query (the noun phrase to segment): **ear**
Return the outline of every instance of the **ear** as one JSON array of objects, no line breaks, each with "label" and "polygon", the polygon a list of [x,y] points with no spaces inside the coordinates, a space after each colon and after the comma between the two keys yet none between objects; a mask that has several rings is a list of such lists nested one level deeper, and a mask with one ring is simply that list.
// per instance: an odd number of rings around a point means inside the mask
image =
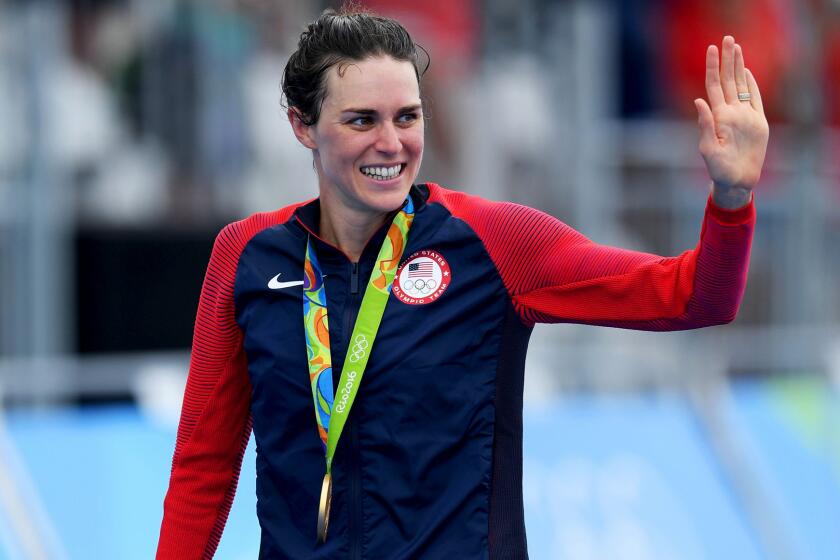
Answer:
[{"label": "ear", "polygon": [[302,119],[299,111],[293,107],[289,107],[287,111],[287,115],[295,136],[301,144],[310,149],[317,149],[317,145],[314,139],[313,134],[312,126],[305,124]]}]

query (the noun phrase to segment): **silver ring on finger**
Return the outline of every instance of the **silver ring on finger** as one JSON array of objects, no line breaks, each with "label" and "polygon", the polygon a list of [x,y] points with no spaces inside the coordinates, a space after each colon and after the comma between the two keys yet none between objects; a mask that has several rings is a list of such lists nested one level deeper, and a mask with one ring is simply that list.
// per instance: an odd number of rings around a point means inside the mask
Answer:
[{"label": "silver ring on finger", "polygon": [[751,93],[749,92],[738,92],[737,96],[740,102],[749,102],[751,99]]}]

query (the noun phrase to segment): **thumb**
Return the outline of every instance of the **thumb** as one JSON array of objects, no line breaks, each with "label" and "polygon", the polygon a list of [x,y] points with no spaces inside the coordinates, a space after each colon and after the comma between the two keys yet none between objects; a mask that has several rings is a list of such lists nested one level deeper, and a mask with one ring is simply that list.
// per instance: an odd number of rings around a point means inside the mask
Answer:
[{"label": "thumb", "polygon": [[712,112],[706,101],[702,97],[694,100],[695,107],[698,113],[698,123],[700,130],[700,139],[699,146],[702,153],[712,150],[718,144],[715,129],[715,124]]}]

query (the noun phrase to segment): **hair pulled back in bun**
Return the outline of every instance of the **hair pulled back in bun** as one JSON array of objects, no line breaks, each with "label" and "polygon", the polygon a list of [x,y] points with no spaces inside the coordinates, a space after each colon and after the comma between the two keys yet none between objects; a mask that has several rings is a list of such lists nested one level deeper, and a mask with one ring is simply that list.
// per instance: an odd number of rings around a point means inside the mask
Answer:
[{"label": "hair pulled back in bun", "polygon": [[[337,12],[331,9],[326,10],[313,22],[309,24],[300,36],[297,49],[290,57],[284,70],[282,82],[282,90],[287,106],[296,109],[305,125],[312,125],[317,123],[323,101],[326,96],[326,75],[329,68],[337,64],[341,72],[341,65],[375,56],[389,56],[397,60],[410,62],[414,67],[418,81],[429,65],[428,56],[424,49],[415,43],[402,25],[395,20],[375,15],[350,5]],[[420,70],[420,50],[427,55],[424,69]]]}]

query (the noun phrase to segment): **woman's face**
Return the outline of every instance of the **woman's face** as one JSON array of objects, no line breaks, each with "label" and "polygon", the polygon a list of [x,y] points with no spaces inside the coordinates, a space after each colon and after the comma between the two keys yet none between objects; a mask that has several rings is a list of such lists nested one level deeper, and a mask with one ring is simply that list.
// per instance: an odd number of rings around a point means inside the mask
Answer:
[{"label": "woman's face", "polygon": [[326,93],[318,122],[308,127],[293,122],[296,134],[302,143],[313,150],[322,201],[328,201],[332,207],[373,214],[388,212],[400,207],[418,174],[424,147],[424,124],[418,84],[413,64],[383,55],[332,67],[328,71]]}]

